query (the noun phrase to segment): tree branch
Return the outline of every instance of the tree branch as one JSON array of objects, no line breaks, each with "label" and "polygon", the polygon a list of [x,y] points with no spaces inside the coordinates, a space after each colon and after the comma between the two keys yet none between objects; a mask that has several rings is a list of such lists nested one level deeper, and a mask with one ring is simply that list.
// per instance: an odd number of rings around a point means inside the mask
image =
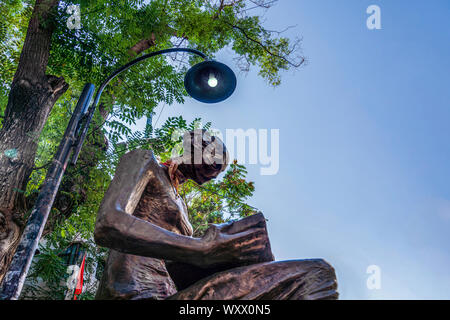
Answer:
[{"label": "tree branch", "polygon": [[150,48],[151,47],[156,45],[156,37],[155,33],[152,32],[149,38],[143,39],[137,43],[132,47],[131,47],[129,51],[130,55],[138,55],[142,52]]},{"label": "tree branch", "polygon": [[[300,67],[305,61],[306,60],[304,57],[300,57],[300,62],[296,63],[291,61],[285,57],[272,52],[260,41],[249,36],[246,31],[242,28],[236,25],[230,23],[226,21],[224,21],[224,23],[235,29],[239,30],[248,40],[253,42],[260,46],[260,47],[270,55],[278,58],[284,61],[290,65],[296,68]],[[298,44],[298,40],[295,45],[294,43],[294,49]],[[291,53],[294,51],[292,50],[289,52]]]}]

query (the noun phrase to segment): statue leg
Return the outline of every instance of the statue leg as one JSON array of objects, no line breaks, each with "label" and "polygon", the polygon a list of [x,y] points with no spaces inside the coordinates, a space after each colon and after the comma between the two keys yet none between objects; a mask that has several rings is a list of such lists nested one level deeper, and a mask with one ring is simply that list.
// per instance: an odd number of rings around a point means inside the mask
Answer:
[{"label": "statue leg", "polygon": [[295,260],[275,262],[270,262],[235,268],[218,273],[203,279],[170,297],[167,299],[182,300],[256,300],[260,299],[269,300],[307,300],[338,299],[336,275],[333,267],[320,258],[313,260]]}]

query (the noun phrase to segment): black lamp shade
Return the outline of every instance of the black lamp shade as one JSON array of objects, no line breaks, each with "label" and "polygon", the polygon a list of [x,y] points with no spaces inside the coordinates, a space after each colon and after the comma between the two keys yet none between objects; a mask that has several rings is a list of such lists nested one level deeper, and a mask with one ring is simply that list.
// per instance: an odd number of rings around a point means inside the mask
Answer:
[{"label": "black lamp shade", "polygon": [[234,72],[227,65],[214,61],[205,61],[195,65],[186,73],[184,81],[185,88],[189,95],[200,102],[209,103],[215,103],[220,102],[228,98],[235,90],[237,82]]}]

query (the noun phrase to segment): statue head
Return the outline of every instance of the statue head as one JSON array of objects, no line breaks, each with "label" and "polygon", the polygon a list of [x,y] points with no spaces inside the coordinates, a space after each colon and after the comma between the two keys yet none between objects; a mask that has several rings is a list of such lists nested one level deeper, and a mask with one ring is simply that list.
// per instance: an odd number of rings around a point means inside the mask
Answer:
[{"label": "statue head", "polygon": [[183,146],[184,152],[182,156],[172,159],[172,161],[178,163],[178,171],[183,175],[180,177],[180,182],[184,182],[186,179],[190,179],[199,184],[202,184],[217,177],[222,172],[226,169],[228,162],[228,153],[225,145],[218,137],[210,135],[209,132],[204,129],[198,129],[186,132],[183,137]]}]

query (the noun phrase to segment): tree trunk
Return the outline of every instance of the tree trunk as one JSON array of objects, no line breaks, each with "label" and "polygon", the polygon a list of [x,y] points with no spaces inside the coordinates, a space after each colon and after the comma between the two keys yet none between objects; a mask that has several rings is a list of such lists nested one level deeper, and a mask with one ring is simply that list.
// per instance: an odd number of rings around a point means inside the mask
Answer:
[{"label": "tree trunk", "polygon": [[3,126],[0,131],[0,282],[6,272],[19,240],[25,221],[24,191],[33,167],[40,134],[50,112],[55,103],[68,87],[64,79],[45,74],[48,62],[52,35],[54,30],[52,15],[58,6],[59,0],[37,0],[28,27],[17,70],[14,77],[8,99]]}]

